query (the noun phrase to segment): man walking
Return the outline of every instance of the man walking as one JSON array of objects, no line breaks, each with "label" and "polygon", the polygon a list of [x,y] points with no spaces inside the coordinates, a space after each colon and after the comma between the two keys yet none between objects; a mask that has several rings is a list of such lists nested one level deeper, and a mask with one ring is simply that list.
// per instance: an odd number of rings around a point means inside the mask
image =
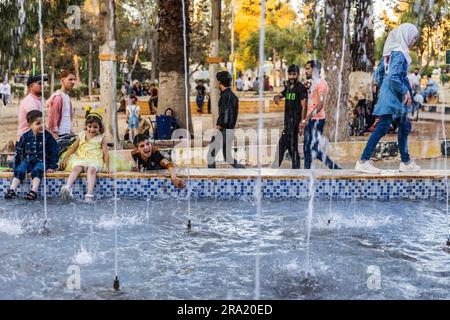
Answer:
[{"label": "man walking", "polygon": [[325,120],[326,116],[325,111],[326,98],[328,93],[328,85],[325,79],[321,78],[320,75],[321,65],[319,61],[315,60],[306,62],[305,72],[308,82],[307,88],[308,90],[308,107],[307,112],[301,125],[302,127],[306,125],[304,132],[304,169],[310,169],[313,160],[318,159],[325,163],[330,169],[340,169],[328,156],[325,152],[321,150],[320,145],[325,124]]},{"label": "man walking", "polygon": [[284,127],[279,141],[277,151],[276,158],[272,166],[274,168],[279,168],[283,160],[286,150],[288,151],[292,161],[292,169],[300,169],[300,158],[298,148],[298,140],[299,126],[302,115],[302,111],[306,109],[307,95],[307,91],[304,85],[298,81],[299,77],[299,66],[292,64],[288,69],[288,83],[284,90],[273,98],[277,106],[284,97],[285,99]]},{"label": "man walking", "polygon": [[219,116],[216,123],[216,129],[211,141],[207,156],[208,168],[216,168],[215,158],[218,151],[222,149],[225,161],[235,168],[244,168],[244,166],[238,163],[232,156],[232,150],[234,139],[234,129],[237,121],[239,102],[238,98],[232,91],[230,87],[232,79],[231,74],[225,70],[217,73],[216,77],[218,81],[218,87],[221,92],[218,104],[219,108]]}]

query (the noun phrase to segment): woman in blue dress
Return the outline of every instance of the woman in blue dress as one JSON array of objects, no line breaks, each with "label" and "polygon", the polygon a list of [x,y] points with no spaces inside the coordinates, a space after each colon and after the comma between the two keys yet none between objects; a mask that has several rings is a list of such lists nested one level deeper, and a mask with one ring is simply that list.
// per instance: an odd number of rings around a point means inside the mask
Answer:
[{"label": "woman in blue dress", "polygon": [[401,161],[399,171],[404,172],[413,172],[420,171],[420,167],[411,160],[408,150],[408,136],[411,130],[411,124],[407,115],[412,105],[412,90],[407,77],[408,71],[408,67],[412,60],[409,54],[409,48],[413,46],[419,35],[417,28],[413,24],[405,23],[390,31],[384,46],[382,57],[375,74],[375,81],[381,88],[379,97],[374,111],[374,115],[379,116],[380,120],[370,137],[359,161],[356,163],[355,170],[367,173],[377,174],[382,172],[379,168],[374,167],[370,160],[378,142],[384,135],[390,131],[391,124],[394,120],[398,125],[398,145],[401,157]]}]

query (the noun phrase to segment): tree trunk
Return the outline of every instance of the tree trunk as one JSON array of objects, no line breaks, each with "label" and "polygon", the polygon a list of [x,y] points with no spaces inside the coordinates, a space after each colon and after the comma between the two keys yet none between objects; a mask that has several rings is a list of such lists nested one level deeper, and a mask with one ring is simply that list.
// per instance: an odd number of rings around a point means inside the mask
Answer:
[{"label": "tree trunk", "polygon": [[99,56],[100,64],[100,89],[101,103],[105,110],[104,121],[107,136],[117,145],[118,141],[119,141],[117,119],[116,78],[116,46],[115,23],[115,0],[100,0],[100,23],[102,27],[103,38],[100,42],[100,52]]},{"label": "tree trunk", "polygon": [[92,53],[92,42],[89,43],[88,63],[88,94],[90,98],[92,96],[92,92],[93,74],[93,63],[92,58],[93,60]]},{"label": "tree trunk", "polygon": [[[182,0],[158,0],[158,15],[159,19],[158,28],[158,35],[160,55],[158,106],[158,113],[163,114],[167,107],[173,108],[182,128],[186,128],[186,111],[188,116],[189,128],[192,129],[192,124],[189,99],[186,103],[184,53]],[[189,2],[186,1],[185,13],[186,17],[186,22],[188,25],[188,10]],[[189,34],[189,29],[187,24],[186,38]],[[189,48],[189,42],[187,39],[187,45]],[[190,50],[186,48],[186,54]]]},{"label": "tree trunk", "polygon": [[[327,99],[325,104],[327,121],[326,122],[325,135],[331,139],[343,140],[347,139],[349,135],[348,128],[348,117],[347,104],[349,88],[348,82],[351,66],[349,45],[348,40],[349,36],[348,27],[348,18],[350,9],[349,0],[326,0],[325,5],[325,19],[326,29],[324,58],[325,56],[325,73],[329,88]],[[336,138],[336,121],[338,126]],[[342,65],[342,55],[344,55],[344,60]],[[343,51],[343,42],[345,43]]]},{"label": "tree trunk", "polygon": [[153,38],[150,38],[149,43],[149,49],[151,64],[150,81],[151,83],[155,83],[156,78],[155,67],[156,67],[155,62],[156,54],[154,46]]},{"label": "tree trunk", "polygon": [[356,14],[355,18],[353,42],[351,46],[352,52],[352,71],[362,71],[372,73],[375,60],[375,48],[374,29],[373,18],[374,14],[372,0],[357,0],[356,5]]},{"label": "tree trunk", "polygon": [[76,84],[81,83],[80,72],[79,60],[80,58],[79,56],[75,54],[72,59],[73,61],[73,65],[75,70]]},{"label": "tree trunk", "polygon": [[158,40],[158,34],[155,30],[155,32],[152,32],[152,34],[150,42],[150,52],[152,65],[151,74],[151,83],[155,83],[156,80],[158,76],[159,63],[158,56],[159,49]]},{"label": "tree trunk", "polygon": [[[221,0],[212,0],[211,16],[212,22],[211,32],[210,55],[213,57],[219,57],[220,35],[221,11]],[[217,88],[218,83],[217,82],[216,75],[218,71],[218,64],[209,64],[209,72],[210,84],[209,82],[210,91],[211,111],[212,115],[213,127],[215,127],[217,121],[218,115],[218,110],[219,92]]]}]

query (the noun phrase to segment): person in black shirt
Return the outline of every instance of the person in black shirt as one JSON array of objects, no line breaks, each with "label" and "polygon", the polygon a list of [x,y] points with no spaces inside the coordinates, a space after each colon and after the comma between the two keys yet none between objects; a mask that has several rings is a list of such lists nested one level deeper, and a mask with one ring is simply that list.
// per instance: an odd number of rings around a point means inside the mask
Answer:
[{"label": "person in black shirt", "polygon": [[199,113],[202,113],[203,104],[204,104],[206,88],[205,87],[202,80],[201,79],[195,89],[197,90],[196,102],[197,104],[197,109]]},{"label": "person in black shirt", "polygon": [[135,148],[132,152],[132,157],[135,163],[134,171],[159,170],[163,169],[167,169],[170,174],[172,182],[177,188],[184,188],[185,184],[183,180],[176,175],[174,165],[169,160],[165,158],[157,148],[152,145],[148,139],[148,137],[143,134],[137,134],[133,141]]},{"label": "person in black shirt", "polygon": [[216,166],[215,160],[216,154],[221,148],[222,150],[225,160],[225,161],[235,168],[244,168],[244,166],[240,164],[233,158],[231,153],[234,140],[234,130],[237,120],[239,104],[238,98],[232,91],[230,87],[232,79],[231,74],[225,70],[217,73],[216,77],[218,81],[218,87],[221,92],[218,104],[219,108],[219,115],[216,124],[216,130],[211,140],[207,156],[208,168],[215,168]]},{"label": "person in black shirt", "polygon": [[299,77],[299,67],[296,65],[291,65],[288,69],[288,81],[280,95],[275,95],[274,100],[277,105],[280,103],[281,99],[285,98],[284,128],[281,135],[275,160],[272,166],[274,168],[279,168],[283,160],[286,150],[288,151],[292,161],[292,169],[300,169],[300,157],[298,149],[298,137],[299,127],[302,116],[302,111],[306,109],[307,97],[307,90],[303,84],[298,81]]}]

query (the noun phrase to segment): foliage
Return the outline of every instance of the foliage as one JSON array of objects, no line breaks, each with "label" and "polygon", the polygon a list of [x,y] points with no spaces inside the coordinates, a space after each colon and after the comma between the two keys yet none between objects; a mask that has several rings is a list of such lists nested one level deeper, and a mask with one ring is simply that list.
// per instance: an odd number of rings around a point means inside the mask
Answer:
[{"label": "foliage", "polygon": [[[302,50],[305,48],[306,40],[306,34],[305,26],[298,25],[288,28],[283,29],[275,25],[269,25],[266,30],[265,47],[265,56],[273,59],[275,55],[280,59],[286,60],[289,64],[294,63],[303,65],[306,61],[305,55]],[[259,32],[253,32],[247,40],[244,45],[245,50],[242,56],[243,58],[243,62],[247,67],[252,68],[256,66],[258,60],[259,42]]]},{"label": "foliage", "polygon": [[[236,2],[237,6],[235,17],[235,26],[236,40],[240,45],[236,53],[236,57],[237,61],[236,66],[237,69],[242,69],[254,67],[257,62],[257,55],[255,55],[255,49],[258,45],[259,37],[260,22],[261,8],[258,1],[252,0],[241,0]],[[272,31],[290,29],[294,24],[297,16],[288,1],[276,0],[268,0],[266,3],[266,37],[268,42],[270,27],[273,27]],[[272,43],[266,47],[273,47],[276,43]],[[285,35],[279,35],[284,41]],[[272,38],[277,37],[274,34]]]}]

